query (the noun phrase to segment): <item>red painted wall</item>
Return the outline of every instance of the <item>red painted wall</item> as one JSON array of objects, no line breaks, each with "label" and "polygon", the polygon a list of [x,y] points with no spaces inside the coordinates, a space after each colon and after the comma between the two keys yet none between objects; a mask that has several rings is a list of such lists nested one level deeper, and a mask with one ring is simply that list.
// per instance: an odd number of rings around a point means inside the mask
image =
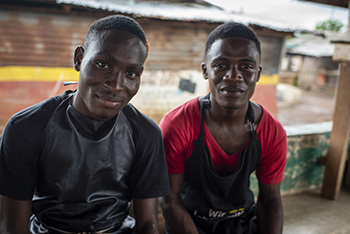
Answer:
[{"label": "red painted wall", "polygon": [[277,95],[276,86],[275,84],[273,85],[257,85],[255,91],[254,95],[252,97],[252,101],[253,101],[262,105],[270,112],[276,117],[277,117]]},{"label": "red painted wall", "polygon": [[76,89],[77,85],[62,86],[64,84],[60,84],[56,92],[55,87],[57,82],[42,82],[44,81],[37,82],[33,81],[29,82],[21,81],[18,82],[14,81],[8,82],[1,82],[0,89],[0,126],[3,126],[13,114],[25,108],[47,99],[52,96],[58,95],[62,93],[68,89]]}]

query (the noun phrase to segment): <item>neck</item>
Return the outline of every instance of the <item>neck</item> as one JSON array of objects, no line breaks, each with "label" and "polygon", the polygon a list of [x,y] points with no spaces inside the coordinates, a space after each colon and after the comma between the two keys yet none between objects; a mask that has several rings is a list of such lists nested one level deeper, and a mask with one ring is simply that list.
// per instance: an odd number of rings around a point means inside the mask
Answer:
[{"label": "neck", "polygon": [[248,106],[248,101],[243,107],[236,109],[227,109],[223,108],[214,101],[213,100],[211,104],[211,108],[210,109],[206,109],[206,121],[211,121],[221,125],[243,125],[247,123],[246,116],[247,116]]}]

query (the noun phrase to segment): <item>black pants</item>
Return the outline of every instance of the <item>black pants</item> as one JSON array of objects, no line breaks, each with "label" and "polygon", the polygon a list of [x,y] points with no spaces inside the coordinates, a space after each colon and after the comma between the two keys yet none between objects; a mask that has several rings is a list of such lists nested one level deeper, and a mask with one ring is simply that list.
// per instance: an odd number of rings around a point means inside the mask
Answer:
[{"label": "black pants", "polygon": [[[204,230],[200,227],[197,227],[199,234],[257,234],[257,229],[256,216],[254,216],[254,217],[250,219],[247,226],[245,227],[240,226],[242,225],[237,225],[237,229],[233,229],[232,227],[232,223],[236,223],[229,219],[221,222],[216,225],[214,233],[210,231],[212,230]],[[163,234],[171,234],[171,233],[170,229],[166,223],[165,224]],[[231,231],[234,230],[236,231]]]}]

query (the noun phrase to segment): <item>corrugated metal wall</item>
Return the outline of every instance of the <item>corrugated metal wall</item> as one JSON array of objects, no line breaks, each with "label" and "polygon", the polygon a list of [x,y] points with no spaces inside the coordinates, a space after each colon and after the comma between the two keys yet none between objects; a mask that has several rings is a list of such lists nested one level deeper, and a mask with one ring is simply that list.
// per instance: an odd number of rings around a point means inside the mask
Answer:
[{"label": "corrugated metal wall", "polygon": [[36,66],[59,67],[68,67],[72,66],[72,58],[74,49],[77,45],[82,44],[88,27],[95,19],[82,17],[70,17],[58,15],[53,15],[41,13],[36,13],[9,11],[0,11],[0,66],[7,66],[13,65],[18,66]]},{"label": "corrugated metal wall", "polygon": [[[28,9],[22,8],[1,8],[0,13],[0,68],[6,71],[6,77],[0,77],[1,84],[0,89],[0,109],[17,111],[25,107],[17,103],[26,103],[29,105],[47,99],[52,93],[59,94],[62,90],[72,88],[60,86],[56,91],[57,85],[62,83],[60,76],[64,80],[71,77],[66,74],[57,73],[53,68],[58,68],[63,72],[63,67],[72,68],[72,73],[79,75],[73,69],[73,53],[76,46],[83,44],[85,35],[89,27],[94,21],[107,13],[102,11],[80,13],[55,11],[55,13],[48,13],[43,10]],[[142,87],[138,94],[139,99],[146,100],[154,99],[157,91],[161,100],[170,101],[158,90],[164,90],[168,87],[174,91],[170,99],[179,101],[177,105],[183,102],[178,93],[178,81],[183,78],[203,81],[201,74],[201,64],[204,59],[205,42],[208,35],[218,24],[205,22],[168,21],[143,17],[137,19],[144,30],[150,44],[150,53],[145,65],[145,75],[142,81]],[[262,42],[262,56],[263,74],[271,75],[278,73],[280,56],[283,45],[284,33],[270,32],[261,28],[255,29]],[[146,76],[158,71],[167,73],[175,72],[179,77],[162,75],[158,86],[152,85],[154,76]],[[258,91],[273,101],[274,92],[266,92],[262,86]],[[40,74],[40,80],[37,67],[49,67],[49,75]],[[0,123],[7,120],[13,112],[2,112]],[[160,115],[175,106],[169,107],[163,103]],[[22,78],[24,68],[30,68],[31,74],[26,74],[26,79]],[[142,109],[147,105],[140,104],[139,108],[143,111],[156,111],[158,107],[151,110]],[[269,108],[267,103],[267,108],[273,113],[277,112],[275,106]],[[262,78],[258,85],[266,86]],[[182,73],[182,71],[195,71],[198,73],[188,72]],[[14,66],[18,69],[10,69],[9,66]],[[37,82],[30,85],[25,82]],[[201,92],[208,92],[205,87]],[[16,71],[14,75],[8,70]],[[5,82],[10,82],[10,85],[5,85]],[[46,92],[34,92],[37,90]],[[274,87],[276,83],[270,84]],[[187,74],[185,78],[181,76]],[[25,98],[24,102],[20,98]]]},{"label": "corrugated metal wall", "polygon": [[[58,67],[68,67],[72,66],[72,58],[75,47],[84,42],[84,38],[90,24],[98,18],[86,17],[68,16],[52,14],[34,13],[19,11],[0,11],[0,66],[35,66]],[[203,61],[205,40],[208,34],[216,25],[201,24],[201,25],[185,22],[184,23],[178,22],[155,21],[140,20],[141,25],[145,31],[151,46],[149,57],[146,65],[149,70],[183,70],[194,69],[199,70],[201,62]]]},{"label": "corrugated metal wall", "polygon": [[[72,58],[75,47],[84,42],[84,37],[91,23],[98,18],[90,17],[74,16],[18,11],[6,11],[0,10],[0,66],[36,66],[59,67],[68,67],[72,66]],[[150,53],[146,65],[147,69],[152,70],[187,70],[191,69],[200,70],[200,65],[203,60],[204,54],[205,43],[207,36],[218,24],[197,23],[155,20],[143,19],[138,20],[145,31],[150,44]],[[263,73],[270,75],[278,73],[280,54],[283,44],[283,35],[279,36],[273,36],[261,35],[257,31],[262,43],[262,63],[264,67]]]},{"label": "corrugated metal wall", "polygon": [[258,36],[261,43],[261,47],[262,53],[261,61],[263,68],[263,74],[271,75],[280,73],[279,72],[281,56],[281,52],[283,51],[284,43],[284,38],[280,36],[259,34],[258,32]]},{"label": "corrugated metal wall", "polygon": [[141,26],[143,27],[150,43],[150,53],[146,65],[146,69],[155,70],[201,70],[201,64],[204,58],[204,51],[206,39],[208,35],[218,24],[195,23],[185,22],[180,22],[158,21],[155,20],[151,21],[140,21]]},{"label": "corrugated metal wall", "polygon": [[[6,11],[0,10],[0,66],[35,66],[58,67],[71,67],[73,53],[76,46],[84,43],[84,37],[91,23],[97,19],[93,17],[72,16],[18,11]],[[150,50],[149,57],[146,63],[146,68],[150,70],[187,70],[191,69],[200,70],[204,55],[205,42],[208,34],[219,24],[197,23],[140,19],[139,21],[145,32],[150,43]],[[257,31],[262,43],[262,63],[264,67],[263,73],[270,75],[278,73],[280,54],[283,44],[283,35],[279,36],[273,36],[261,35]]]}]

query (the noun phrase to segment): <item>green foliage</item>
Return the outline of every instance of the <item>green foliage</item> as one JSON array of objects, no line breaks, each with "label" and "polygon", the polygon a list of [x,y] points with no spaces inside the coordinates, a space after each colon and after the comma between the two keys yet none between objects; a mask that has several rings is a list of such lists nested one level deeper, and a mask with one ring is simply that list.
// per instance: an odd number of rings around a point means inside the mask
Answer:
[{"label": "green foliage", "polygon": [[298,76],[297,76],[293,78],[293,85],[296,87],[298,87]]},{"label": "green foliage", "polygon": [[341,29],[344,25],[340,20],[334,19],[329,19],[322,22],[319,22],[316,26],[316,30],[323,31],[340,31]]}]

